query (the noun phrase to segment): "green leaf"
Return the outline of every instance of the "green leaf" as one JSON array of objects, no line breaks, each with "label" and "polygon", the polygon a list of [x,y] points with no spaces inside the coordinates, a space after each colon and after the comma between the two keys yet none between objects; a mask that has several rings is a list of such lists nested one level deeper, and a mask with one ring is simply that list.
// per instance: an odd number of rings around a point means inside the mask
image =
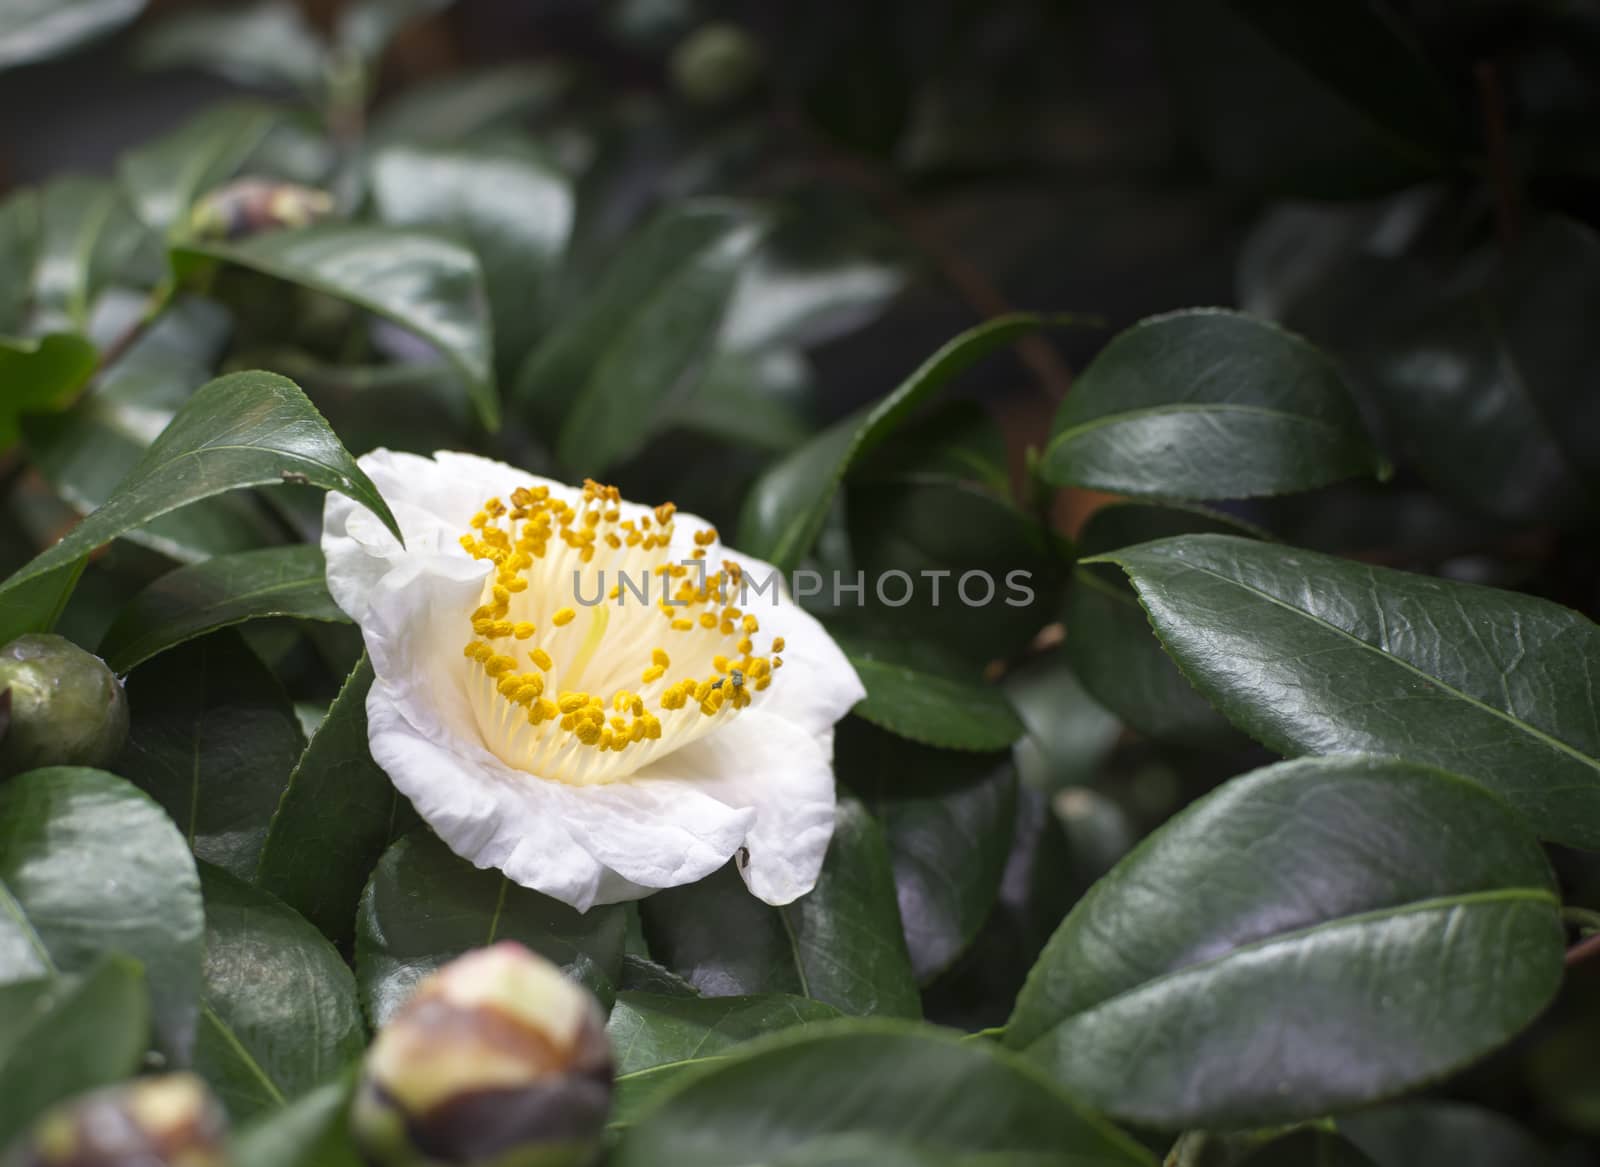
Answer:
[{"label": "green leaf", "polygon": [[639,450],[674,402],[690,398],[703,371],[740,272],[762,234],[763,224],[738,203],[692,202],[662,214],[626,245],[595,290],[558,323],[529,357],[518,378],[517,402],[536,416],[562,419],[555,449],[563,465],[578,473],[597,474]]},{"label": "green leaf", "polygon": [[1122,723],[1091,696],[1066,661],[1066,652],[1056,649],[1023,660],[1007,671],[1001,686],[1027,730],[1013,747],[1013,759],[1021,782],[1049,795],[1065,787],[1088,785],[1121,736]]},{"label": "green leaf", "polygon": [[1450,1101],[1418,1101],[1370,1110],[1338,1122],[1339,1131],[1381,1167],[1498,1167],[1512,1163],[1520,1167],[1551,1167],[1557,1159],[1538,1139],[1501,1113]]},{"label": "green leaf", "polygon": [[238,1131],[232,1146],[234,1167],[361,1167],[362,1161],[351,1140],[348,1113],[354,1076],[327,1084],[290,1102],[280,1110],[261,1116]]},{"label": "green leaf", "polygon": [[34,257],[32,333],[68,331],[86,335],[97,295],[128,267],[147,234],[118,185],[105,179],[71,176],[54,180],[40,190],[38,199],[39,223]]},{"label": "green leaf", "polygon": [[839,1011],[816,1000],[781,994],[740,997],[688,997],[636,992],[619,992],[606,1029],[616,1056],[617,1075],[623,1076],[654,1068],[717,1056],[746,1041],[776,1031],[839,1018]]},{"label": "green leaf", "polygon": [[1022,736],[1023,726],[1003,692],[949,656],[936,642],[911,640],[836,628],[831,630],[867,690],[867,697],[851,710],[855,715],[902,737],[936,748],[975,751],[1002,750]]},{"label": "green leaf", "polygon": [[290,775],[288,786],[271,820],[255,881],[284,900],[343,948],[353,939],[357,908],[368,878],[389,845],[418,822],[413,809],[372,759],[368,742],[366,700],[374,675],[365,655],[345,683]]},{"label": "green leaf", "polygon": [[890,853],[902,923],[916,976],[924,985],[944,971],[973,943],[997,901],[1015,830],[1017,814],[1016,774],[1006,754],[965,754],[912,745],[852,718],[836,728],[836,771],[840,782],[859,796],[881,824]]},{"label": "green leaf", "polygon": [[1198,689],[1237,726],[1285,755],[1371,751],[1439,765],[1477,779],[1504,797],[1542,837],[1582,847],[1600,847],[1600,734],[1590,696],[1592,663],[1600,658],[1600,627],[1567,608],[1534,597],[1378,568],[1335,557],[1220,535],[1197,535],[1146,544],[1108,556],[1129,573],[1163,645]]},{"label": "green leaf", "polygon": [[284,86],[320,96],[330,62],[327,48],[292,0],[258,0],[249,3],[196,7],[175,12],[144,32],[135,45],[135,58],[142,67],[158,69],[187,67],[204,70],[245,86]]},{"label": "green leaf", "polygon": [[1004,1040],[1050,1070],[1064,1088],[1106,1113],[1151,1126],[1218,1129],[1274,1126],[1366,1105],[1443,1076],[1504,1043],[1542,1011],[1560,983],[1565,942],[1551,871],[1542,851],[1495,796],[1463,777],[1390,759],[1347,757],[1286,762],[1234,780],[1179,814],[1149,837],[1081,899],[1047,946],[1016,1003]]},{"label": "green leaf", "polygon": [[161,577],[132,598],[108,631],[97,651],[117,673],[125,672],[159,654],[210,632],[263,617],[289,617],[330,622],[348,622],[348,618],[332,600],[325,583],[326,565],[319,546],[294,544],[227,555],[177,569]]},{"label": "green leaf", "polygon": [[0,11],[0,70],[57,56],[90,41],[97,39],[132,21],[143,10],[145,0],[10,0]]},{"label": "green leaf", "polygon": [[567,973],[609,1003],[621,970],[626,921],[621,905],[602,906],[582,914],[549,897],[513,884],[496,870],[480,870],[455,855],[433,835],[419,831],[389,848],[372,876],[361,901],[356,940],[356,972],[366,1010],[374,1026],[380,1026],[408,998],[419,981],[464,952],[502,940],[518,941],[564,968]]},{"label": "green leaf", "polygon": [[356,0],[340,8],[336,31],[336,39],[341,50],[375,65],[393,36],[405,25],[424,16],[449,7],[455,0]]},{"label": "green leaf", "polygon": [[194,1039],[203,946],[203,911],[194,862],[175,826],[147,796],[111,774],[83,768],[54,767],[29,772],[0,786],[0,983],[8,983],[48,974],[82,974],[107,953],[120,953],[141,961],[147,974],[158,1044],[182,1064]]},{"label": "green leaf", "polygon": [[670,408],[663,422],[663,429],[681,428],[732,443],[764,449],[786,451],[802,443],[812,432],[805,413],[812,388],[812,373],[802,352],[785,348],[774,348],[755,353],[723,352],[714,356],[690,398]]},{"label": "green leaf", "polygon": [[150,1024],[148,995],[142,970],[135,960],[108,954],[79,977],[59,977],[0,986],[0,1016],[10,1039],[0,1050],[0,1148],[24,1132],[46,1109],[75,1095],[119,1082],[136,1072],[148,1046]]},{"label": "green leaf", "polygon": [[206,950],[200,1026],[195,1047],[195,1069],[207,1080],[236,1123],[271,1110],[341,1073],[362,1054],[366,1038],[354,978],[338,952],[317,930],[279,900],[213,867],[200,867],[206,914]]},{"label": "green leaf", "polygon": [[1240,1161],[1240,1167],[1377,1167],[1373,1160],[1352,1144],[1338,1135],[1324,1131],[1303,1129],[1267,1143]]},{"label": "green leaf", "polygon": [[35,340],[22,340],[0,335],[0,383],[7,386],[6,400],[0,407],[0,451],[12,445],[19,436],[18,418],[25,413],[59,410],[70,404],[72,396],[85,384],[97,365],[98,355],[92,343],[80,336],[69,333],[57,333]]},{"label": "green leaf", "polygon": [[475,255],[460,243],[423,232],[372,225],[337,224],[268,233],[232,244],[187,242],[172,253],[180,279],[212,260],[234,264],[355,304],[413,333],[437,348],[460,375],[484,425],[493,430],[499,425],[499,405],[493,370],[493,343],[482,270]]},{"label": "green leaf", "polygon": [[840,1162],[802,1157],[847,1135],[873,1136],[906,1149],[949,1155],[1034,1152],[1062,1164],[1154,1164],[1154,1157],[1125,1136],[1084,1111],[1040,1075],[988,1042],[965,1042],[947,1031],[895,1022],[851,1020],[779,1034],[711,1066],[674,1091],[626,1133],[611,1157],[613,1167],[748,1167],[771,1163]]},{"label": "green leaf", "polygon": [[243,102],[212,106],[174,132],[123,155],[118,164],[119,179],[144,223],[161,234],[181,235],[187,226],[187,217],[195,202],[207,192],[234,177],[279,121],[280,115],[268,106]]},{"label": "green leaf", "polygon": [[515,139],[484,146],[395,146],[379,152],[372,164],[372,193],[381,219],[396,226],[441,229],[459,238],[474,250],[481,264],[493,322],[497,363],[502,370],[515,370],[541,333],[553,304],[554,281],[571,227],[574,205],[571,183],[542,153]]},{"label": "green leaf", "polygon": [[816,889],[788,906],[772,908],[751,895],[731,865],[699,883],[660,891],[639,905],[652,955],[710,997],[784,993],[810,997],[850,1014],[919,1017],[921,1003],[900,924],[892,869],[882,831],[858,802],[839,803],[834,834]]},{"label": "green leaf", "polygon": [[268,821],[279,802],[304,743],[293,709],[273,675],[237,634],[227,631],[190,643],[137,668],[126,681],[132,734],[119,766],[123,774],[165,807],[197,856],[245,879],[253,874],[267,834]]},{"label": "green leaf", "polygon": [[369,140],[375,143],[405,142],[455,145],[481,132],[516,125],[529,115],[552,105],[570,86],[573,72],[565,66],[546,60],[538,62],[453,71],[438,79],[406,88],[374,113]]},{"label": "green leaf", "polygon": [[84,556],[118,536],[192,502],[243,487],[299,481],[344,493],[375,512],[399,539],[399,529],[382,498],[300,390],[292,382],[272,374],[253,372],[223,376],[198,390],[156,440],[110,499],[58,542],[0,585],[0,641],[30,630],[48,628],[56,606],[64,600]]},{"label": "green leaf", "polygon": [[[1102,564],[1077,567],[1065,606],[1066,657],[1089,693],[1128,726],[1155,740],[1187,748],[1226,750],[1243,745],[1240,735],[1185,677],[1161,648],[1129,582],[1113,568]],[[1199,507],[1162,506],[1138,502],[1113,504],[1097,510],[1081,532],[1078,552],[1087,558],[1147,541],[1188,533],[1264,534],[1231,517]]]},{"label": "green leaf", "polygon": [[989,353],[1038,328],[1068,321],[1023,314],[995,318],[963,333],[947,343],[878,404],[836,423],[767,471],[747,495],[739,526],[739,548],[786,571],[795,567],[820,535],[839,485],[855,461],[872,450],[905,421],[916,406]]},{"label": "green leaf", "polygon": [[1265,321],[1221,310],[1190,310],[1144,320],[1116,337],[1079,377],[1057,415],[1040,470],[1050,482],[1128,494],[1203,499],[1237,498],[1310,489],[1355,475],[1388,471],[1368,442],[1349,392],[1332,362],[1309,343]]}]

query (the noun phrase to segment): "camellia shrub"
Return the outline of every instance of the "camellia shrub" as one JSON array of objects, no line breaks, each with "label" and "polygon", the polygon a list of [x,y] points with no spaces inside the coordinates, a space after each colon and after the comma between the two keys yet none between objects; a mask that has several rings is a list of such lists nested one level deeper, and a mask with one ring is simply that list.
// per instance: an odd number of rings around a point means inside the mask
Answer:
[{"label": "camellia shrub", "polygon": [[[0,206],[0,1156],[18,1167],[835,1167],[1600,1163],[1600,557],[1596,557],[1600,261],[1593,5],[1329,0],[1007,5],[386,2],[145,5],[138,0],[2,0],[0,84],[85,86],[99,66],[212,73],[232,85],[102,168],[14,186]],[[1001,288],[1010,262],[1053,275],[1093,261],[1100,214],[1120,289],[1102,304],[1086,278],[1022,311]],[[1152,131],[1147,100],[1053,55],[1079,34],[1171,99]],[[1225,259],[1234,286],[1195,304],[1151,265],[1174,249]],[[481,28],[549,37],[513,60],[468,43]]]}]

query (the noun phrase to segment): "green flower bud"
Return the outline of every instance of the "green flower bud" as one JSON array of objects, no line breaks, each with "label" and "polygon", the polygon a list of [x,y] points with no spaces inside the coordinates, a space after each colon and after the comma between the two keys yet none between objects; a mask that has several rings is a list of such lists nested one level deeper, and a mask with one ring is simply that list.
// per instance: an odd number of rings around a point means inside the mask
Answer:
[{"label": "green flower bud", "polygon": [[594,999],[549,962],[516,943],[504,942],[463,956],[422,981],[411,998],[380,1031],[368,1052],[351,1116],[356,1141],[371,1164],[382,1167],[580,1167],[595,1160],[610,1107],[614,1068],[603,1015]]},{"label": "green flower bud", "polygon": [[213,190],[197,202],[190,215],[189,228],[191,235],[201,239],[238,239],[276,230],[308,226],[329,216],[335,207],[332,196],[324,191],[290,183],[244,178]]},{"label": "green flower bud", "polygon": [[719,104],[734,99],[746,91],[761,74],[764,62],[760,46],[745,30],[732,23],[714,22],[700,27],[677,46],[670,59],[670,71],[677,89],[690,101],[705,105]]},{"label": "green flower bud", "polygon": [[140,1079],[124,1085],[86,1095],[46,1112],[6,1164],[17,1167],[226,1167],[228,1160],[225,1148],[226,1129],[221,1110],[202,1081],[189,1073]]},{"label": "green flower bud", "polygon": [[29,633],[0,648],[0,776],[8,776],[44,766],[61,765],[107,766],[115,760],[126,740],[129,714],[122,685],[103,661],[58,635]]}]

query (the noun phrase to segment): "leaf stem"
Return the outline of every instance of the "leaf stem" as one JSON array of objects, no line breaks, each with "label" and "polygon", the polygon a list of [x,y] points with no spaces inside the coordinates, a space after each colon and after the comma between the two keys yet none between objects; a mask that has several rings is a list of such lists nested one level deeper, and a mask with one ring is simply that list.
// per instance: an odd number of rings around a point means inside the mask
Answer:
[{"label": "leaf stem", "polygon": [[1561,910],[1562,918],[1579,929],[1581,935],[1586,938],[1600,933],[1600,911],[1593,910],[1572,905],[1564,905]]}]

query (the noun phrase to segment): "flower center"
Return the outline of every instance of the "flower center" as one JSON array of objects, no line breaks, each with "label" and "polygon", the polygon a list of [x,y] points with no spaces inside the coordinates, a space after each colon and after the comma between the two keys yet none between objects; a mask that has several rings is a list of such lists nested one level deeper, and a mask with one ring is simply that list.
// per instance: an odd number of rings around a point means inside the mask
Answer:
[{"label": "flower center", "polygon": [[769,641],[769,655],[756,655],[757,618],[734,604],[745,594],[739,564],[729,561],[712,573],[706,560],[717,533],[710,527],[695,532],[692,558],[679,561],[672,549],[675,507],[669,502],[636,519],[624,519],[617,489],[588,481],[577,507],[541,486],[518,488],[507,502],[491,497],[473,519],[461,543],[470,555],[495,565],[470,620],[473,636],[465,646],[471,700],[485,743],[504,763],[534,775],[581,786],[618,780],[709,732],[752,703],[771,683],[784,646],[781,636]]}]

